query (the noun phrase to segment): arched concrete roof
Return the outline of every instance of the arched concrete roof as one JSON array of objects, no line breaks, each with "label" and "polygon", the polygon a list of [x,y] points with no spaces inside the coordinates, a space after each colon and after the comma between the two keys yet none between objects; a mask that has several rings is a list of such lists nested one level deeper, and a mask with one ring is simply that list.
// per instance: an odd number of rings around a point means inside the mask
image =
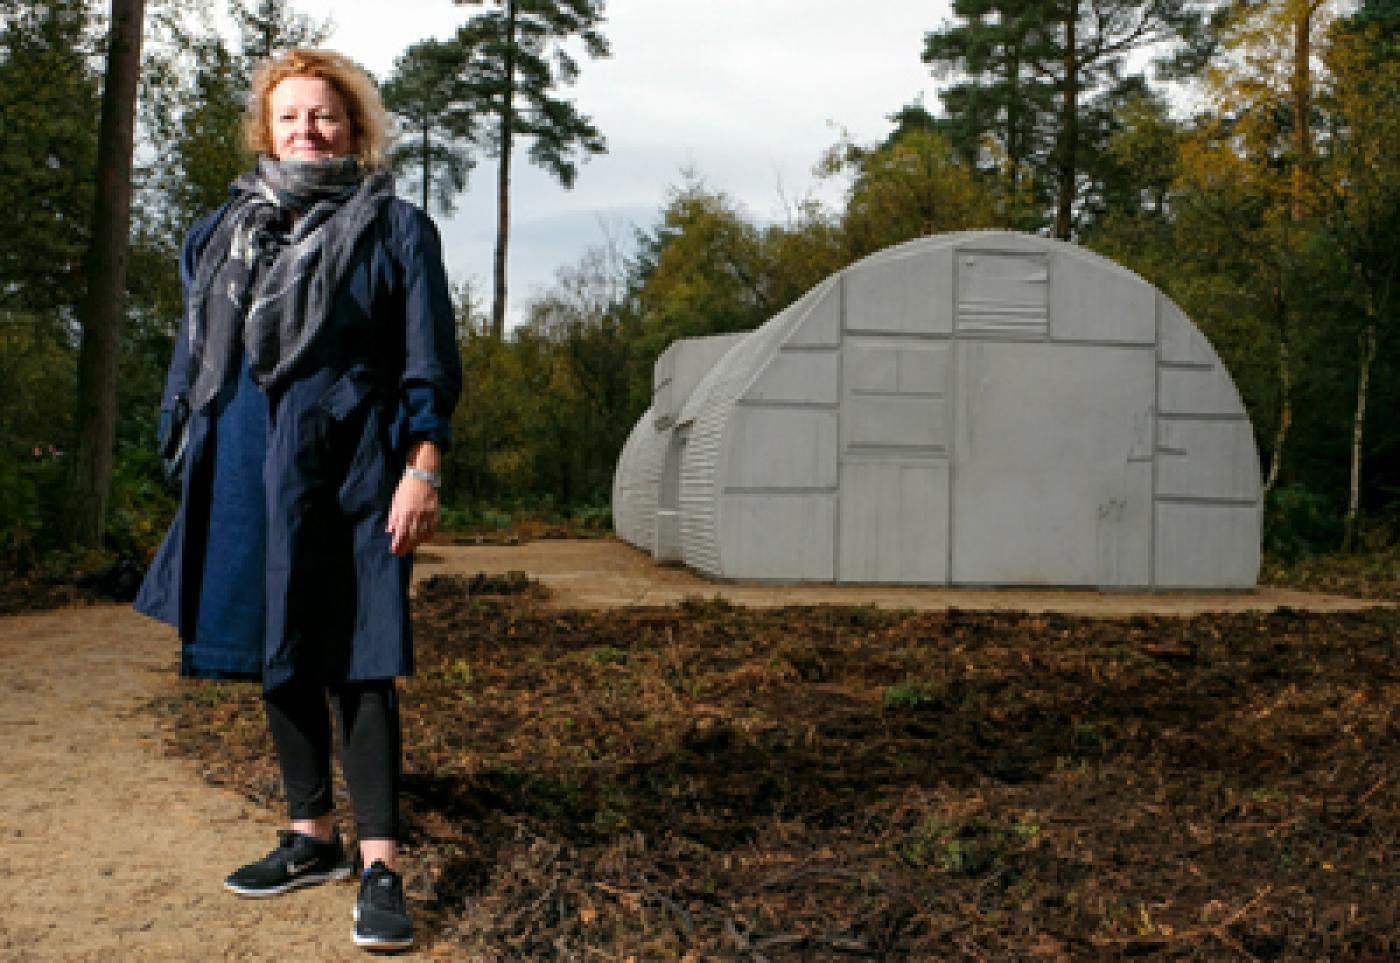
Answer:
[{"label": "arched concrete roof", "polygon": [[[617,490],[673,484],[678,541],[668,551],[694,569],[719,578],[946,584],[1030,584],[1149,588],[1221,588],[1253,585],[1257,575],[1260,510],[1259,470],[1252,432],[1235,386],[1205,338],[1173,303],[1135,273],[1075,245],[1011,232],[979,231],[920,238],[873,255],[832,276],[746,338],[708,350],[713,360],[668,425],[649,428],[662,442],[630,441],[619,461]],[[619,533],[643,531],[622,506]],[[653,443],[665,450],[658,475]]]},{"label": "arched concrete roof", "polygon": [[655,429],[654,408],[648,408],[629,434],[619,457],[619,469],[615,471],[612,494],[613,527],[618,537],[639,548],[655,554],[656,531],[660,477],[669,434]]}]

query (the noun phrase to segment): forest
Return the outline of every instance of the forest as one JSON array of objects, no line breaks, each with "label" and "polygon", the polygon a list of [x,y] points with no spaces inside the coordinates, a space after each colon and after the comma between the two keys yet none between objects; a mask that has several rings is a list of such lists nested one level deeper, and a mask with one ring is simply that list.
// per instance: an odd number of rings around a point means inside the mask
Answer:
[{"label": "forest", "polygon": [[[507,219],[503,210],[490,292],[465,284],[455,292],[466,392],[455,414],[443,496],[447,527],[499,526],[527,517],[605,528],[614,462],[630,428],[649,403],[653,360],[675,338],[754,329],[831,273],[877,250],[923,234],[1000,227],[1071,240],[1126,265],[1172,296],[1213,342],[1239,386],[1256,431],[1266,494],[1266,549],[1275,560],[1340,553],[1388,554],[1400,538],[1400,442],[1396,280],[1400,255],[1400,0],[1146,0],[955,0],[950,18],[931,16],[921,54],[938,90],[936,101],[887,104],[888,135],[874,144],[839,136],[813,168],[847,186],[839,204],[795,203],[780,222],[759,220],[703,173],[680,177],[633,233],[559,267],[553,285],[527,302],[524,323],[505,329]],[[148,3],[4,0],[0,7],[0,210],[0,556],[13,574],[122,558],[144,566],[175,507],[155,446],[158,398],[182,306],[175,256],[184,233],[250,162],[239,145],[240,115],[253,64],[280,49],[325,41],[328,29],[283,0],[152,0]],[[534,163],[570,188],[583,158],[607,150],[606,135],[566,93],[589,58],[610,56],[602,0],[507,0],[465,7],[456,37],[413,44],[378,81],[401,133],[392,161],[403,193],[436,213],[449,212],[480,159]],[[133,7],[141,41],[133,111],[130,223],[123,246],[101,215],[105,97],[120,25],[130,34]],[[94,373],[99,329],[107,332],[116,376],[104,394]],[[105,259],[123,261],[124,283],[115,298],[97,287]],[[471,180],[471,190],[508,190],[503,177]]]}]

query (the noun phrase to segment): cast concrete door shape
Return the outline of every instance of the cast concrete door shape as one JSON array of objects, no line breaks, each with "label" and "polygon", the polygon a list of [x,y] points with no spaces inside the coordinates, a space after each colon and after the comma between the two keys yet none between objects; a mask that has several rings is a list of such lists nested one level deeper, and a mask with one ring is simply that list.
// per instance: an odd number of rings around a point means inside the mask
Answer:
[{"label": "cast concrete door shape", "polygon": [[722,579],[947,585],[1043,585],[1134,589],[1243,588],[1255,585],[1259,561],[1261,485],[1253,432],[1233,382],[1202,334],[1170,300],[1132,272],[1072,244],[1008,232],[967,232],[919,239],[873,255],[833,276],[752,333],[676,341],[657,359],[652,406],[636,424],[619,458],[612,497],[618,536],[656,556]]}]

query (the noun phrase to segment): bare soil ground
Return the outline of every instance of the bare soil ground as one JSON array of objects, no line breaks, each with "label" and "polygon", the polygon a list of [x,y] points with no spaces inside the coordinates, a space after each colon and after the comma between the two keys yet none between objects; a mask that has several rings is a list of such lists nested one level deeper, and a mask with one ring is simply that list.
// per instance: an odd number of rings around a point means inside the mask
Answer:
[{"label": "bare soil ground", "polygon": [[[1396,659],[1397,614],[1348,599],[1274,590],[1236,596],[1152,596],[718,585],[666,568],[611,540],[471,548],[438,546],[424,556],[419,607],[420,674],[405,686],[410,894],[423,927],[423,959],[896,959],[1023,958],[1382,959],[1396,950],[1400,671]],[[0,618],[0,665],[11,688],[0,709],[6,764],[0,771],[0,957],[7,959],[346,959],[357,955],[349,943],[352,885],[325,886],[268,902],[233,899],[218,884],[229,868],[268,849],[280,820],[276,783],[253,687],[178,683],[174,634],[119,606],[89,606]],[[547,590],[519,592],[521,580],[451,578],[452,574],[527,571]]]},{"label": "bare soil ground", "polygon": [[435,546],[419,554],[418,576],[524,571],[550,589],[550,604],[559,608],[607,608],[625,606],[673,604],[687,598],[721,598],[740,607],[772,607],[790,605],[874,605],[881,608],[925,611],[947,609],[1047,612],[1103,617],[1149,614],[1188,616],[1205,612],[1269,611],[1282,607],[1311,611],[1346,611],[1374,606],[1375,600],[1265,585],[1252,592],[1154,593],[1045,589],[984,589],[804,584],[788,585],[737,584],[707,580],[680,566],[656,564],[648,555],[614,539],[544,540],[515,545]]},{"label": "bare soil ground", "polygon": [[353,887],[321,887],[283,902],[242,901],[222,892],[221,878],[232,868],[272,847],[278,816],[234,793],[211,790],[200,777],[198,766],[165,754],[148,708],[153,697],[174,692],[177,644],[173,634],[123,606],[103,605],[0,618],[0,673],[8,688],[0,707],[4,760],[0,776],[0,958],[7,960],[137,960],[342,959],[349,955]]}]

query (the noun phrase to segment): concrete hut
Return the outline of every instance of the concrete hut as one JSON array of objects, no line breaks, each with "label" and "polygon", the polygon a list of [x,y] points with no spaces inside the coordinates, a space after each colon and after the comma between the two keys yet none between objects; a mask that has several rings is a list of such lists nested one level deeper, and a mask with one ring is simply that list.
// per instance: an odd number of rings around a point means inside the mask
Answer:
[{"label": "concrete hut", "polygon": [[1072,244],[1008,232],[968,232],[923,238],[877,253],[829,278],[754,332],[674,342],[656,362],[653,404],[636,425],[619,458],[612,495],[618,536],[656,556],[722,579],[947,585],[1040,585],[1143,589],[1217,589],[1253,587],[1259,566],[1261,483],[1252,427],[1229,373],[1199,330],[1167,297],[1129,270]]}]

